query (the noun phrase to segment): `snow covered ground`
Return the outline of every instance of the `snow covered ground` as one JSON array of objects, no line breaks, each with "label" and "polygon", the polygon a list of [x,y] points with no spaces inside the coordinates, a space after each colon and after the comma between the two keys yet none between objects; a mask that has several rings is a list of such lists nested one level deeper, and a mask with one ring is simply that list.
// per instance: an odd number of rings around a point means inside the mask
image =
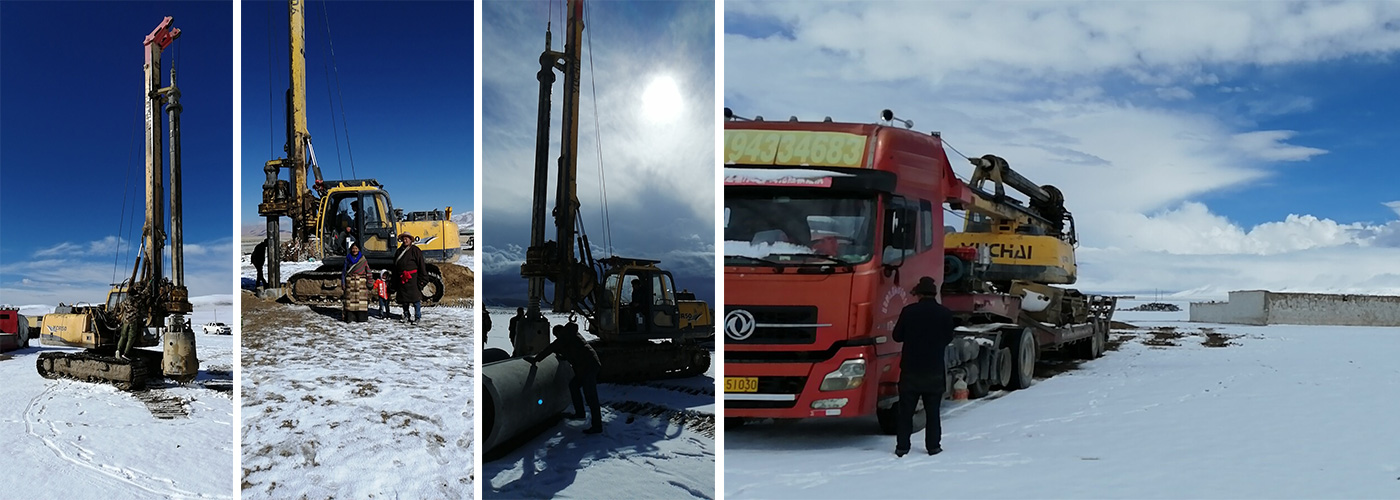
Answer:
[{"label": "snow covered ground", "polygon": [[[472,305],[423,308],[423,320],[415,326],[373,316],[368,323],[340,323],[339,310],[288,305],[259,299],[243,294],[242,393],[242,494],[244,498],[464,498],[472,496],[475,480],[473,473],[474,363]],[[243,266],[244,284],[251,284],[253,269]]]},{"label": "snow covered ground", "polygon": [[[893,437],[876,435],[873,420],[810,420],[788,425],[756,424],[725,431],[725,498],[1400,498],[1400,428],[1393,420],[1400,411],[1400,365],[1393,360],[1400,347],[1400,328],[1211,325],[1186,322],[1188,300],[1167,300],[1182,307],[1180,312],[1119,312],[1114,318],[1141,327],[1114,331],[1119,349],[1015,393],[996,393],[980,401],[942,403],[944,454],[924,456],[921,431],[913,437],[914,454],[895,458]],[[1122,309],[1145,301],[1123,301]]]},{"label": "snow covered ground", "polygon": [[[230,295],[191,298],[195,310],[189,319],[195,327],[197,354],[202,364],[196,380],[184,386],[167,381],[151,383],[152,390],[135,393],[118,391],[114,387],[66,380],[45,380],[37,374],[35,363],[40,352],[78,349],[41,346],[35,338],[29,348],[0,354],[0,447],[7,461],[0,496],[11,498],[232,498],[235,494],[233,450],[232,358],[233,335],[205,335],[198,326],[216,319],[227,323],[233,310]],[[188,416],[157,420],[148,404],[172,407]],[[25,315],[52,312],[51,306],[25,306]]]},{"label": "snow covered ground", "polygon": [[[483,463],[483,498],[715,498],[715,389],[714,364],[706,375],[682,379],[659,380],[641,384],[599,384],[599,396],[603,411],[605,432],[597,435],[581,434],[589,424],[587,420],[565,420],[499,459]],[[494,327],[485,346],[510,350],[507,326],[515,308],[490,308]],[[555,325],[566,320],[562,316],[549,315]]]}]

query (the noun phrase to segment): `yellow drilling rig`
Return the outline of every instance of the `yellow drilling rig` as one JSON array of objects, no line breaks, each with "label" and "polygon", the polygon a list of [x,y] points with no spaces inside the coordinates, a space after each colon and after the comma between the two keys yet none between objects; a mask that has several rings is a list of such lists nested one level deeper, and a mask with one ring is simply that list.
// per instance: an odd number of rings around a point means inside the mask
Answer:
[{"label": "yellow drilling rig", "polygon": [[[411,234],[427,260],[434,262],[454,262],[460,250],[458,225],[451,221],[451,207],[440,217],[418,217],[405,221],[401,211],[394,208],[387,190],[376,179],[324,180],[316,160],[307,123],[304,5],[300,0],[289,0],[290,56],[290,86],[286,94],[286,157],[265,162],[265,177],[258,213],[266,218],[266,235],[269,287],[262,292],[264,296],[285,296],[293,303],[316,305],[338,305],[343,293],[341,281],[342,263],[350,243],[357,244],[375,271],[391,268],[399,234]],[[440,267],[429,263],[426,279],[420,280],[423,299],[427,305],[436,304],[445,292]],[[321,260],[320,268],[294,274],[283,284],[280,265],[284,260],[297,261],[308,259]],[[291,241],[280,242],[281,217],[291,220]],[[287,179],[279,179],[281,171],[287,171]]]},{"label": "yellow drilling rig", "polygon": [[[62,377],[113,384],[122,389],[143,389],[149,376],[161,373],[170,378],[184,382],[193,380],[198,371],[195,338],[184,317],[192,311],[184,279],[183,254],[180,121],[181,105],[173,67],[170,87],[162,87],[161,52],[181,35],[180,29],[171,27],[174,18],[166,17],[145,39],[145,220],[140,254],[129,279],[110,290],[105,304],[81,306],[62,306],[43,318],[41,344],[87,348],[82,352],[43,352],[37,360],[37,370],[45,379]],[[134,347],[163,346],[163,352],[132,349],[124,356],[116,352],[121,323],[133,318],[138,322]],[[162,106],[170,121],[169,228],[167,233],[164,194],[167,184],[163,177]],[[167,234],[169,239],[171,274],[165,275],[163,264]]]},{"label": "yellow drilling rig", "polygon": [[[570,0],[565,49],[562,53],[552,50],[548,31],[537,77],[540,83],[530,247],[520,274],[529,281],[527,314],[518,326],[523,345],[517,347],[517,353],[535,353],[549,343],[549,324],[539,309],[545,294],[545,280],[553,282],[553,312],[580,314],[586,318],[588,331],[599,338],[593,343],[603,363],[600,381],[621,381],[697,375],[708,370],[711,353],[698,342],[715,334],[709,306],[689,293],[677,290],[671,273],[658,267],[659,261],[615,256],[594,259],[587,235],[578,230],[577,163],[581,61],[580,56],[584,1]],[[556,67],[564,73],[563,127],[553,210],[554,240],[546,240],[549,171],[550,105]]]}]

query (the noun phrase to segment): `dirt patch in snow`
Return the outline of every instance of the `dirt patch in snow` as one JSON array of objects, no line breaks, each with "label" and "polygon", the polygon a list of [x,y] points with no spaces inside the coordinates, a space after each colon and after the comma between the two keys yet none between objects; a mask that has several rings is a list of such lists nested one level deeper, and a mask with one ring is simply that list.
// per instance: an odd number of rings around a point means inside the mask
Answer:
[{"label": "dirt patch in snow", "polygon": [[1232,345],[1241,345],[1230,340],[1241,337],[1237,335],[1230,335],[1222,334],[1211,331],[1202,330],[1206,338],[1201,342],[1204,347],[1226,347]]},{"label": "dirt patch in snow", "polygon": [[460,305],[465,301],[471,301],[474,297],[474,274],[469,268],[449,263],[440,263],[438,265],[443,277],[444,285],[444,294],[440,303],[446,305]]},{"label": "dirt patch in snow", "polygon": [[1047,378],[1069,371],[1074,370],[1080,367],[1084,360],[1074,359],[1058,359],[1047,356],[1045,359],[1041,359],[1036,365],[1034,375],[1037,378]]},{"label": "dirt patch in snow", "polygon": [[1105,344],[1105,352],[1112,351],[1116,351],[1126,342],[1136,339],[1139,336],[1135,334],[1128,334],[1114,333],[1110,335]]},{"label": "dirt patch in snow", "polygon": [[1181,345],[1175,341],[1182,338],[1184,334],[1176,331],[1176,327],[1156,327],[1150,333],[1150,337],[1142,342],[1145,345],[1156,347],[1173,347]]}]

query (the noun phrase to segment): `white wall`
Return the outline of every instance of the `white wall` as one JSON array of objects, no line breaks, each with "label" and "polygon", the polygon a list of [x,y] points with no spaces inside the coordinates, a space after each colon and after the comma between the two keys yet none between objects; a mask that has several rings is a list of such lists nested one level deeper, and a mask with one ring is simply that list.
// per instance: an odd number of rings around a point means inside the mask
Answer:
[{"label": "white wall", "polygon": [[1268,297],[1268,323],[1273,324],[1367,326],[1400,326],[1400,297],[1393,296],[1308,294],[1294,293],[1270,293]]},{"label": "white wall", "polygon": [[1190,308],[1190,321],[1197,322],[1260,325],[1271,324],[1370,326],[1400,326],[1400,297],[1390,296],[1314,294],[1298,293],[1279,293],[1257,291],[1231,291],[1227,302],[1191,303]]},{"label": "white wall", "polygon": [[1197,322],[1260,325],[1267,324],[1266,296],[1269,292],[1258,290],[1251,291],[1230,291],[1228,302],[1190,303],[1190,321]]}]

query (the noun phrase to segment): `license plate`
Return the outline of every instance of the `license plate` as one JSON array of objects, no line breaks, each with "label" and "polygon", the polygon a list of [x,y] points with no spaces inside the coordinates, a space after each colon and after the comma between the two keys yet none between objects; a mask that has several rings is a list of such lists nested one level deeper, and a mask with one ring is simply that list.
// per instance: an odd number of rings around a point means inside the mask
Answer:
[{"label": "license plate", "polygon": [[725,377],[725,387],[724,392],[731,393],[752,393],[757,392],[758,386],[758,377]]}]

